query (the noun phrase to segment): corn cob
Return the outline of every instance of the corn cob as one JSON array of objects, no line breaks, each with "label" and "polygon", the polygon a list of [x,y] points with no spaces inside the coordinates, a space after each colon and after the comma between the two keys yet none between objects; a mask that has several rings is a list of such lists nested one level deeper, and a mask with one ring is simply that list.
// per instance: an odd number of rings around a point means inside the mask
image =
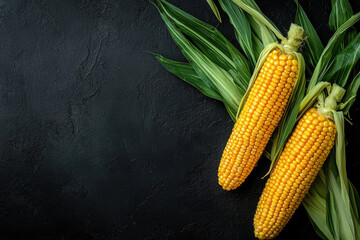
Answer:
[{"label": "corn cob", "polygon": [[[289,98],[299,74],[298,61],[291,53],[297,50],[301,43],[303,31],[299,26],[292,25],[289,32],[289,44],[296,42],[296,46],[289,52],[284,48],[282,49],[276,48],[270,51],[258,74],[249,94],[245,104],[235,124],[222,156],[218,170],[218,180],[220,185],[226,190],[232,190],[238,187],[243,182],[253,169],[265,148],[274,130],[281,118],[285,110]],[[290,32],[295,29],[300,32],[295,40],[290,37],[295,35]]]},{"label": "corn cob", "polygon": [[320,169],[328,156],[334,144],[336,135],[336,128],[334,123],[327,117],[322,114],[316,109],[312,108],[300,120],[285,147],[267,183],[259,201],[254,219],[255,236],[260,239],[271,239],[278,235],[283,228],[290,219],[306,194]]}]

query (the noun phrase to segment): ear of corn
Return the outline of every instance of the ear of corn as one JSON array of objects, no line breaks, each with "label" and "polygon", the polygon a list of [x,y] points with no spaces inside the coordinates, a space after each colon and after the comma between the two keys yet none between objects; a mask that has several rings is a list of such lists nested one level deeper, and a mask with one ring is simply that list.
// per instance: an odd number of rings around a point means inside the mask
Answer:
[{"label": "ear of corn", "polygon": [[299,46],[301,42],[303,32],[301,27],[292,25],[289,34],[289,40],[283,40],[283,45],[278,44],[270,45],[274,47],[266,49],[267,55],[258,67],[254,74],[256,77],[252,83],[250,83],[249,89],[242,101],[239,108],[241,111],[224,151],[220,163],[218,171],[219,183],[225,190],[232,190],[238,187],[246,178],[251,172],[261,155],[275,128],[279,122],[284,112],[293,88],[298,78],[299,70],[298,61],[293,53]]},{"label": "ear of corn", "polygon": [[219,168],[219,183],[224,189],[229,190],[234,189],[240,185],[249,174],[260,157],[271,135],[279,121],[284,111],[292,89],[297,78],[298,70],[298,62],[291,55],[287,55],[279,50],[273,50],[269,55],[261,69],[257,78],[250,92],[249,96],[241,113],[235,125],[227,145],[226,145]]},{"label": "ear of corn", "polygon": [[341,105],[336,104],[343,98],[345,93],[344,89],[334,84],[331,89],[329,96],[325,98],[321,94],[316,108],[312,108],[303,115],[285,146],[267,182],[259,201],[254,219],[254,232],[256,237],[260,239],[271,239],[277,236],[290,219],[310,188],[318,173],[334,145],[337,132],[337,128],[333,120],[336,115],[336,111]]},{"label": "ear of corn", "polygon": [[313,107],[302,117],[291,136],[284,149],[268,181],[259,201],[254,220],[255,236],[261,239],[271,239],[278,235],[294,213],[309,189],[317,174],[330,152],[335,142],[336,130],[335,124],[328,118],[321,114]]}]

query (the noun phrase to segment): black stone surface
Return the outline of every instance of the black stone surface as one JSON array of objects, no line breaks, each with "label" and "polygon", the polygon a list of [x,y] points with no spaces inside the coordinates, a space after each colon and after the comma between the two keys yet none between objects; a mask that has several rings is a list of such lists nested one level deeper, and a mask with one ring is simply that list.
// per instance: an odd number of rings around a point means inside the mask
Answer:
[{"label": "black stone surface", "polygon": [[[146,51],[158,52],[172,59],[185,60],[170,37],[156,10],[148,0],[73,0],[54,1],[36,0],[0,0],[0,239],[249,239],[253,239],[252,221],[258,198],[265,183],[261,178],[267,171],[270,162],[262,158],[252,174],[240,188],[231,192],[225,192],[217,184],[217,168],[221,154],[233,125],[221,103],[204,97],[195,89],[169,73]],[[357,155],[360,139],[360,104],[358,100],[352,108],[353,126],[346,124],[349,179],[355,181],[359,179],[360,164]],[[285,0],[259,1],[260,8],[285,32],[295,14],[295,3]],[[278,239],[319,239],[312,228],[304,208],[300,207]],[[325,43],[330,35],[327,24],[331,1],[300,1]],[[172,0],[174,4],[210,24],[218,25],[205,0]],[[231,25],[226,21],[217,27],[236,44]],[[360,2],[352,0],[354,11],[360,11]]]}]

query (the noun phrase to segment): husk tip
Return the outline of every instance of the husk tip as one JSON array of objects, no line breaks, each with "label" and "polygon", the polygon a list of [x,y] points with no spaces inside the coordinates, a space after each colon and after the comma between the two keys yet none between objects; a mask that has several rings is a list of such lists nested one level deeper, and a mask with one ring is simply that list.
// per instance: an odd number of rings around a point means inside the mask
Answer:
[{"label": "husk tip", "polygon": [[300,26],[296,24],[292,23],[289,29],[287,39],[283,41],[284,48],[290,51],[297,51],[301,45],[303,41],[304,37],[304,29]]}]

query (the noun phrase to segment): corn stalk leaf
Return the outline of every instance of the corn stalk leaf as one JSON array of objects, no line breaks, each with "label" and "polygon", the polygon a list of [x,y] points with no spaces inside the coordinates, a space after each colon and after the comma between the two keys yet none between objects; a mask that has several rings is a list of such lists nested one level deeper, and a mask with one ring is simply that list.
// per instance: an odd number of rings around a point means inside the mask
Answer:
[{"label": "corn stalk leaf", "polygon": [[339,175],[340,182],[341,188],[341,194],[345,204],[348,209],[350,209],[350,201],[348,195],[348,185],[347,178],[346,165],[345,144],[345,139],[344,120],[344,116],[342,111],[333,111],[334,118],[337,132],[336,147],[336,163]]},{"label": "corn stalk leaf", "polygon": [[244,93],[234,82],[234,81],[230,74],[220,67],[214,63],[208,58],[189,41],[181,32],[170,20],[160,8],[159,12],[163,20],[166,24],[171,35],[175,42],[179,47],[184,55],[189,61],[191,65],[194,69],[200,78],[204,79],[205,78],[213,84],[219,94],[223,99],[225,105],[230,113],[236,109]]},{"label": "corn stalk leaf", "polygon": [[360,58],[360,32],[346,47],[346,48],[339,52],[334,59],[330,69],[326,73],[323,78],[324,81],[330,81],[332,80],[340,86],[344,88],[346,84],[351,72],[356,64]]},{"label": "corn stalk leaf", "polygon": [[[348,181],[349,185],[349,196],[352,208],[352,215],[356,217],[354,218],[358,220],[360,219],[359,210],[360,212],[360,199],[359,195],[354,186],[350,181]],[[359,224],[359,221],[357,221],[357,224]]]},{"label": "corn stalk leaf", "polygon": [[332,31],[335,31],[353,15],[353,12],[350,3],[346,0],[331,0],[332,10],[329,17],[329,26]]},{"label": "corn stalk leaf", "polygon": [[312,76],[307,90],[308,92],[315,86],[318,81],[321,81],[324,76],[331,66],[334,60],[334,54],[340,49],[340,45],[343,39],[344,35],[350,27],[352,27],[356,22],[360,20],[360,13],[357,13],[350,18],[343,24],[340,26],[331,38],[328,43],[320,57],[313,74]]},{"label": "corn stalk leaf", "polygon": [[301,50],[303,50],[303,54],[307,65],[307,71],[311,74],[313,69],[314,69],[324,49],[323,45],[318,35],[306,14],[297,0],[295,0],[295,2],[297,6],[297,10],[295,18],[295,23],[303,27],[305,35],[305,43],[306,47]]},{"label": "corn stalk leaf", "polygon": [[326,184],[326,177],[323,169],[321,169],[317,177],[313,183],[308,193],[305,197],[302,203],[306,210],[310,218],[315,230],[319,236],[323,239],[328,240],[334,240],[333,234],[332,234],[331,230],[327,224],[327,217],[326,213],[327,211],[326,198],[328,194],[328,190]]},{"label": "corn stalk leaf", "polygon": [[[348,0],[331,0],[332,10],[329,17],[329,26],[332,31],[335,31],[345,22],[353,15],[353,12],[350,4]],[[353,27],[345,34],[344,39],[340,45],[342,50],[355,36],[356,34],[356,29]]]},{"label": "corn stalk leaf", "polygon": [[248,59],[250,59],[252,63],[252,66],[255,66],[259,53],[255,52],[253,46],[252,33],[250,24],[243,10],[236,5],[232,0],[218,0],[222,8],[228,15],[231,23],[234,27],[236,36],[240,45]]},{"label": "corn stalk leaf", "polygon": [[234,0],[232,1],[245,11],[252,17],[248,20],[259,38],[263,43],[264,46],[276,41],[276,37],[281,40],[284,40],[285,38],[277,28],[260,10],[254,1],[250,0]]},{"label": "corn stalk leaf", "polygon": [[354,78],[351,83],[347,89],[346,93],[344,97],[344,102],[347,102],[347,104],[343,110],[343,111],[345,115],[349,113],[349,110],[355,100],[356,95],[357,97],[357,92],[360,86],[360,71]]},{"label": "corn stalk leaf", "polygon": [[223,99],[217,92],[215,88],[212,83],[207,78],[201,79],[198,75],[192,66],[188,63],[184,63],[170,60],[160,55],[156,54],[154,54],[154,55],[159,62],[170,72],[182,79],[186,82],[190,84],[202,92],[204,95],[214,99],[222,101]]},{"label": "corn stalk leaf", "polygon": [[212,0],[207,0],[207,2],[211,8],[216,17],[219,21],[220,22],[222,22],[221,17],[221,16],[217,7],[214,1]]},{"label": "corn stalk leaf", "polygon": [[348,181],[346,171],[345,137],[343,112],[339,111],[333,111],[333,114],[337,131],[336,148],[335,146],[336,151],[335,155],[331,155],[325,170],[327,178],[328,191],[329,197],[327,199],[327,205],[328,209],[327,214],[327,222],[331,229],[335,239],[359,239],[360,235],[360,230],[358,210],[359,200],[356,196],[357,192]]},{"label": "corn stalk leaf", "polygon": [[[246,90],[248,82],[251,76],[251,71],[250,66],[246,58],[214,27],[205,23],[167,2],[163,0],[158,0],[158,5],[161,10],[176,27],[183,33],[188,36],[205,55],[210,60],[227,71],[233,71],[233,74],[237,74],[236,78],[238,86],[244,91]],[[241,72],[237,71],[241,68]],[[236,61],[236,64],[233,62]]]},{"label": "corn stalk leaf", "polygon": [[[329,192],[329,196],[330,196],[327,200],[328,209],[327,213],[330,221],[328,222],[331,226],[333,233],[335,239],[339,239],[356,240],[353,220],[349,207],[348,209],[345,203],[341,193],[341,186],[337,181],[333,170],[329,167],[327,177],[327,180]],[[330,167],[332,158],[330,158],[330,164],[328,164]]]},{"label": "corn stalk leaf", "polygon": [[[322,239],[329,240],[334,240],[333,236],[332,231],[327,223],[327,218],[326,211],[327,213],[326,197],[328,194],[328,190],[326,185],[326,181],[319,176],[323,176],[325,178],[324,170],[321,169],[316,179],[312,185],[308,193],[305,197],[302,203],[306,210],[310,218],[316,232]],[[324,195],[319,195],[319,192],[325,192]]]}]

